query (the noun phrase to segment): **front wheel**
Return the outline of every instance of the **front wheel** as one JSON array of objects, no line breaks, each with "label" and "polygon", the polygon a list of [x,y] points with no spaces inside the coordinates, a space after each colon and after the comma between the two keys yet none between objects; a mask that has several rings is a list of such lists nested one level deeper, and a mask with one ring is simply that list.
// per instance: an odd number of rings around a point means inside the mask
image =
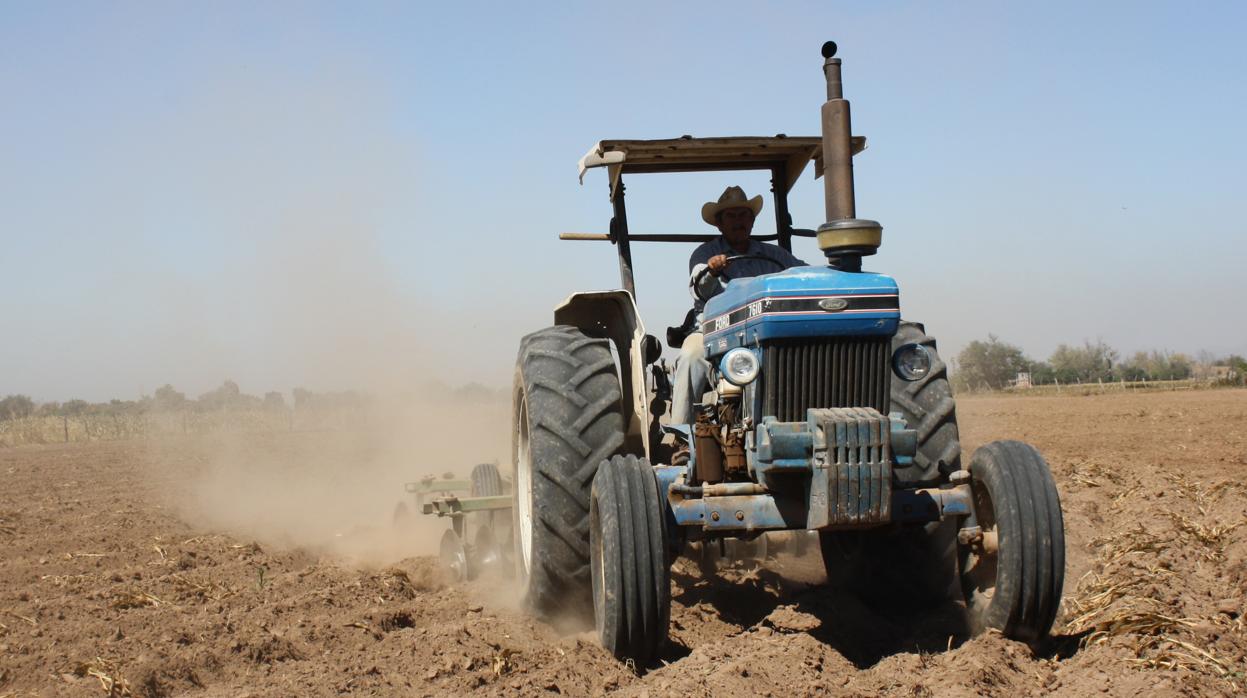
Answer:
[{"label": "front wheel", "polygon": [[994,627],[1011,639],[1034,643],[1048,635],[1059,607],[1064,578],[1065,552],[1063,520],[1058,494],[1047,463],[1034,447],[1018,441],[997,441],[982,446],[973,455],[970,466],[974,510],[982,536],[958,546],[962,589],[965,597],[969,624],[975,634]]},{"label": "front wheel", "polygon": [[593,603],[596,628],[603,646],[620,660],[631,660],[639,666],[646,666],[655,658],[658,649],[667,637],[670,613],[670,576],[665,557],[666,549],[663,514],[653,469],[645,459],[634,456],[617,456],[601,464],[593,481],[589,519]]}]

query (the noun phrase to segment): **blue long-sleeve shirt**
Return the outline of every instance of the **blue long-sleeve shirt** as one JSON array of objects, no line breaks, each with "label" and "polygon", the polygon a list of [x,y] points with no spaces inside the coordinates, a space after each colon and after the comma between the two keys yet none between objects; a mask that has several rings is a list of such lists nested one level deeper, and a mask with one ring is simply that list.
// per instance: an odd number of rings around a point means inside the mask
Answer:
[{"label": "blue long-sleeve shirt", "polygon": [[771,273],[798,266],[809,266],[805,262],[779,246],[751,239],[746,254],[762,256],[777,263],[753,259],[736,261],[730,264],[719,277],[709,273],[704,276],[700,287],[695,289],[694,284],[698,275],[712,257],[722,254],[730,256],[741,254],[732,249],[724,237],[720,236],[697,247],[690,256],[689,265],[690,272],[689,283],[690,293],[694,299],[694,308],[700,316],[705,300],[721,292],[730,280]]}]

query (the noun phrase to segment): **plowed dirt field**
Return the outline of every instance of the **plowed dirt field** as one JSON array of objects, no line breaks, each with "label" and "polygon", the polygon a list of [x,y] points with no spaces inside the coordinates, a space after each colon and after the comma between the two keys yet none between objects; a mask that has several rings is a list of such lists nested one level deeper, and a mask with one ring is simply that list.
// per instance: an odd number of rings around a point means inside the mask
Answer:
[{"label": "plowed dirt field", "polygon": [[[1242,621],[1247,575],[1247,391],[1224,390],[1053,397],[966,397],[958,405],[966,452],[992,439],[1017,438],[1036,444],[1052,464],[1066,515],[1068,555],[1065,599],[1052,642],[1037,651],[994,635],[968,639],[956,633],[956,606],[916,618],[881,615],[819,583],[819,559],[785,557],[763,569],[731,568],[705,579],[684,561],[675,567],[671,637],[662,665],[640,675],[606,655],[588,632],[565,634],[521,614],[504,579],[483,579],[461,586],[445,586],[431,556],[445,523],[432,521],[397,537],[387,520],[401,493],[401,477],[381,489],[355,487],[378,457],[366,434],[299,433],[149,442],[110,442],[0,449],[0,697],[39,695],[231,696],[533,694],[716,695],[1232,695],[1247,690],[1247,638]],[[314,490],[316,497],[286,496]]]}]

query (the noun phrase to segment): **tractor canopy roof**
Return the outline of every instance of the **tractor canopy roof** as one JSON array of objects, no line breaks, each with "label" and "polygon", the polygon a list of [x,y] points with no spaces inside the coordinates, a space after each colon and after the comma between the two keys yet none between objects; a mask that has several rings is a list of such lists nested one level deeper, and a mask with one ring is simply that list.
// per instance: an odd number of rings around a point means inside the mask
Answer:
[{"label": "tractor canopy roof", "polygon": [[[770,137],[720,137],[696,138],[688,135],[672,139],[642,140],[604,140],[596,143],[578,163],[581,183],[587,170],[596,167],[606,167],[610,176],[613,199],[622,173],[686,172],[730,170],[770,170],[783,176],[775,178],[785,183],[784,194],[794,185],[808,163],[813,159],[816,178],[822,175],[822,139],[818,137],[794,137],[780,134]],[[852,152],[856,154],[866,148],[865,137],[852,137]]]}]

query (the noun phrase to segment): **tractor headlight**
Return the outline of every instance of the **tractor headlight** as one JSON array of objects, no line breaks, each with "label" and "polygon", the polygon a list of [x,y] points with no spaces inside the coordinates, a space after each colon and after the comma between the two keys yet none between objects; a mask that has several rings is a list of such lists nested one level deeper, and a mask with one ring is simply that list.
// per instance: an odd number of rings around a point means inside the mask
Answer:
[{"label": "tractor headlight", "polygon": [[919,344],[906,344],[896,350],[892,359],[893,369],[898,376],[907,381],[916,381],[926,376],[930,372],[932,362],[930,352],[923,346]]},{"label": "tractor headlight", "polygon": [[760,368],[758,358],[754,352],[748,349],[738,347],[726,353],[720,363],[720,370],[727,381],[738,386],[744,386],[757,378]]}]

